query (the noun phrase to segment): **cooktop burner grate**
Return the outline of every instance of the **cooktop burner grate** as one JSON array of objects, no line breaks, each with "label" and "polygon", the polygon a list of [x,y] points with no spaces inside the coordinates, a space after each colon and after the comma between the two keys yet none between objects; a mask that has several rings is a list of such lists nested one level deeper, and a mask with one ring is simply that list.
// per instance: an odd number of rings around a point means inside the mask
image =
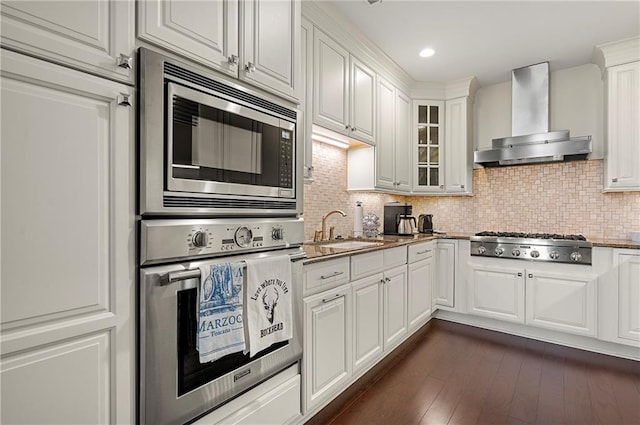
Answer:
[{"label": "cooktop burner grate", "polygon": [[537,239],[569,240],[580,241],[584,241],[588,240],[582,235],[576,234],[563,234],[541,233],[533,233],[511,232],[502,232],[484,231],[475,234],[475,236],[486,236],[506,238]]}]

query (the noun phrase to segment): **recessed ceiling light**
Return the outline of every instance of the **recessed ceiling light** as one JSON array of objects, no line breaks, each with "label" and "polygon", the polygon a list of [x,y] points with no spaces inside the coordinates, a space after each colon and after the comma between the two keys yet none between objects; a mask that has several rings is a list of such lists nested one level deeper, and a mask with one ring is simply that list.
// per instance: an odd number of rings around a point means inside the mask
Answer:
[{"label": "recessed ceiling light", "polygon": [[420,51],[419,55],[422,57],[430,57],[434,55],[435,54],[435,50],[431,48],[426,48],[421,51]]}]

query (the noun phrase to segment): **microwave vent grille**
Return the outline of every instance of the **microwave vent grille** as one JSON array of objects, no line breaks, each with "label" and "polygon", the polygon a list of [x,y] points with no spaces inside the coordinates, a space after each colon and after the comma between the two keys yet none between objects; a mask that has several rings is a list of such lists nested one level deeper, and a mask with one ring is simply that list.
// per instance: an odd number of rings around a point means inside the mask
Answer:
[{"label": "microwave vent grille", "polygon": [[164,207],[184,207],[209,208],[250,209],[256,209],[263,210],[267,209],[288,210],[296,210],[296,201],[273,201],[251,200],[226,199],[216,198],[185,197],[179,196],[164,196],[163,201]]},{"label": "microwave vent grille", "polygon": [[296,120],[297,115],[295,110],[291,110],[235,88],[224,84],[220,82],[203,76],[170,63],[164,62],[164,70],[165,74],[171,76],[182,79],[220,93],[226,96],[243,101],[248,104],[260,107],[266,110],[274,112],[280,115],[291,119]]}]

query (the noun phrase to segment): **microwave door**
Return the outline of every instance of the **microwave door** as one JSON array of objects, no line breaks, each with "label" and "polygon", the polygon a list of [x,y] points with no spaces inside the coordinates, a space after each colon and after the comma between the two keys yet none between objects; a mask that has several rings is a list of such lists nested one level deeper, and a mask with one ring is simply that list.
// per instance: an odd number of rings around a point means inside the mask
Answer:
[{"label": "microwave door", "polygon": [[295,157],[291,153],[295,143],[294,123],[287,123],[282,129],[282,119],[206,94],[169,82],[167,109],[170,118],[167,128],[167,188],[171,191],[218,194],[278,197],[282,195],[282,189],[292,189]]}]

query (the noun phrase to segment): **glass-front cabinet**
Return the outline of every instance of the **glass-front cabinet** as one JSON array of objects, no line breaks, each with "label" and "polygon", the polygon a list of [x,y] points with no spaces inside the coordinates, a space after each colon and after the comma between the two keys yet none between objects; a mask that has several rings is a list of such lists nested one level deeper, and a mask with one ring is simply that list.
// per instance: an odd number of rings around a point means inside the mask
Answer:
[{"label": "glass-front cabinet", "polygon": [[444,192],[443,170],[444,154],[443,150],[444,132],[444,101],[414,100],[412,113],[413,133],[412,139],[414,163],[413,192]]}]

